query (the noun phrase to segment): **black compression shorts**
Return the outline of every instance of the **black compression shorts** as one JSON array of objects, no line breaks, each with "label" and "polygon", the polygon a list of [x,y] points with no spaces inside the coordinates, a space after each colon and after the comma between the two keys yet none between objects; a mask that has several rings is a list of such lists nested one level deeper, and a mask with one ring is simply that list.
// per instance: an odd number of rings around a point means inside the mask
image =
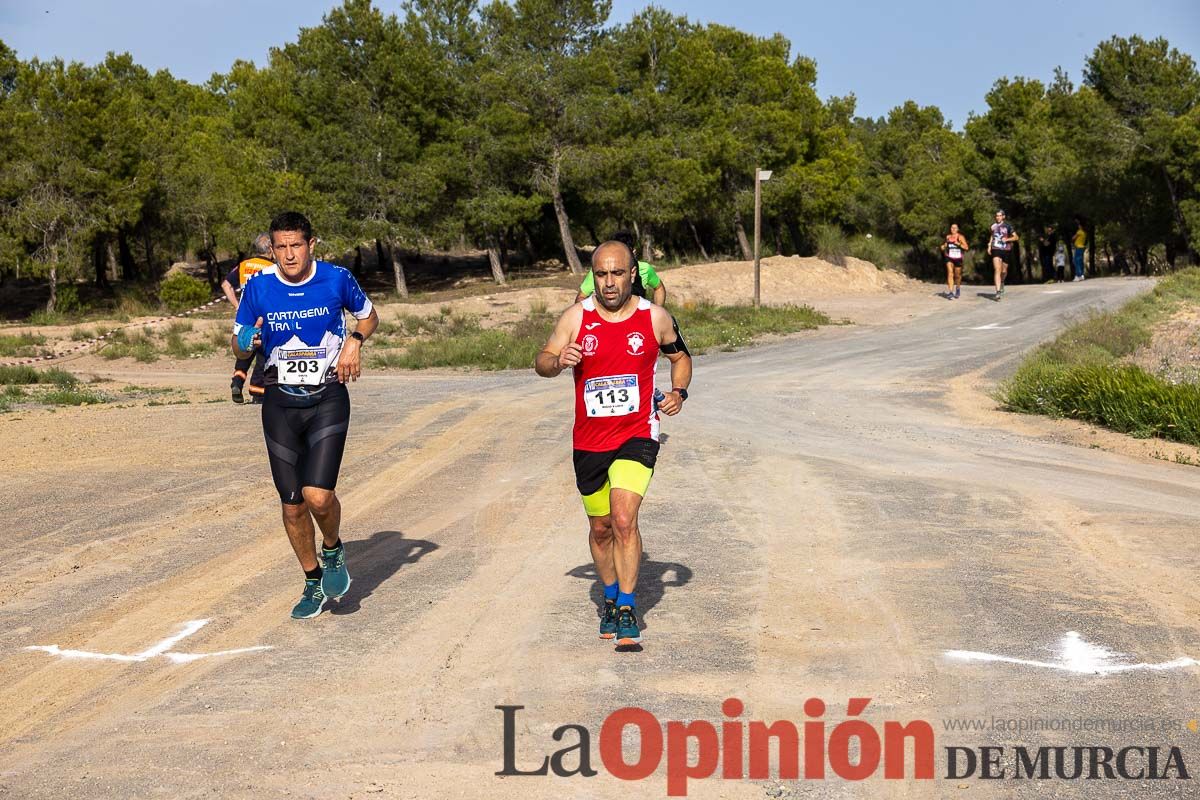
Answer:
[{"label": "black compression shorts", "polygon": [[660,446],[658,442],[648,438],[636,437],[627,441],[616,450],[597,452],[574,449],[573,459],[576,476],[577,488],[581,495],[588,496],[600,490],[608,478],[608,471],[614,461],[621,459],[637,462],[650,469],[654,470]]},{"label": "black compression shorts", "polygon": [[335,488],[346,441],[350,414],[349,393],[342,383],[330,383],[318,394],[319,400],[297,400],[275,384],[267,387],[262,410],[262,421],[273,481],[284,504],[299,504],[303,502],[302,488],[308,486],[331,490]]}]

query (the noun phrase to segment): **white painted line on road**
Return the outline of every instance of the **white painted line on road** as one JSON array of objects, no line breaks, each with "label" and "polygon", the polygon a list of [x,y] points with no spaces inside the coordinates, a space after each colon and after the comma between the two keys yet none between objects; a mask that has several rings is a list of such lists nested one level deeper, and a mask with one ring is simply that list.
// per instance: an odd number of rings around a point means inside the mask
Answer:
[{"label": "white painted line on road", "polygon": [[959,330],[971,330],[975,331],[984,330],[1000,330],[1009,329],[1013,326],[1001,325],[997,323],[990,323],[985,325],[976,327],[960,327]]},{"label": "white painted line on road", "polygon": [[1042,294],[1060,294],[1064,293],[1064,290],[1046,290],[1042,292],[1044,293]]},{"label": "white painted line on road", "polygon": [[272,646],[258,646],[206,653],[182,653],[170,652],[172,647],[184,639],[193,635],[212,620],[206,619],[187,621],[180,631],[164,639],[147,649],[135,654],[114,654],[61,648],[57,645],[40,645],[26,646],[26,650],[40,651],[70,659],[103,660],[131,663],[142,662],[160,656],[165,657],[173,663],[188,663],[204,658],[233,655],[273,649]]},{"label": "white painted line on road", "polygon": [[1122,654],[1114,652],[1102,646],[1089,643],[1078,633],[1072,631],[1063,636],[1058,645],[1058,659],[1054,662],[1045,662],[972,651],[951,650],[944,653],[947,658],[966,661],[999,662],[1059,670],[1079,674],[1099,674],[1104,675],[1121,672],[1141,670],[1151,670],[1160,671],[1200,665],[1200,661],[1189,657],[1184,657],[1158,664],[1138,663],[1121,663]]}]

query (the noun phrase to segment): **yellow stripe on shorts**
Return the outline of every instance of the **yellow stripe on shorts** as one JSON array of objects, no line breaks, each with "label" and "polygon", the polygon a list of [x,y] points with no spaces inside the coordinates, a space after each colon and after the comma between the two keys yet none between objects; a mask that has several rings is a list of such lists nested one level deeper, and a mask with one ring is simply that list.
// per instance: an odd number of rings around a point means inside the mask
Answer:
[{"label": "yellow stripe on shorts", "polygon": [[591,517],[605,516],[611,513],[610,498],[610,491],[614,488],[630,491],[644,497],[647,491],[654,471],[639,462],[623,459],[617,459],[611,465],[608,471],[609,478],[597,492],[582,497],[586,514]]}]

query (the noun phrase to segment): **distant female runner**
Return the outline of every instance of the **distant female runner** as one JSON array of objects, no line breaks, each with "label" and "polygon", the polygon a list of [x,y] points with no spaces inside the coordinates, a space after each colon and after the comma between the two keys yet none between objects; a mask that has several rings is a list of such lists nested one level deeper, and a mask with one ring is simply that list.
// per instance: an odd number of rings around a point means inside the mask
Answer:
[{"label": "distant female runner", "polygon": [[951,224],[950,230],[941,246],[941,250],[945,256],[946,260],[947,273],[948,299],[956,299],[960,297],[964,254],[969,248],[967,240],[960,232],[958,224]]}]

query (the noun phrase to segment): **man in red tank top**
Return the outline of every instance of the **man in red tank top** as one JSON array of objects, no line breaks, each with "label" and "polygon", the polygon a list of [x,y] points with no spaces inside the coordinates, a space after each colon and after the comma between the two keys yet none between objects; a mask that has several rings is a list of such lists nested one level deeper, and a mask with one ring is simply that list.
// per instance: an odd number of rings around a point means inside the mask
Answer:
[{"label": "man in red tank top", "polygon": [[[566,309],[534,365],[539,376],[554,377],[571,367],[575,386],[574,463],[577,486],[590,522],[589,544],[598,574],[604,585],[605,604],[601,615],[600,638],[614,640],[618,647],[637,645],[641,639],[634,591],[643,550],[637,517],[657,460],[659,413],[677,415],[686,399],[692,371],[690,355],[671,315],[664,309],[632,294],[632,275],[638,264],[629,248],[619,241],[601,244],[591,255],[596,294]],[[671,392],[657,392],[653,383],[660,353],[671,361]]]}]

